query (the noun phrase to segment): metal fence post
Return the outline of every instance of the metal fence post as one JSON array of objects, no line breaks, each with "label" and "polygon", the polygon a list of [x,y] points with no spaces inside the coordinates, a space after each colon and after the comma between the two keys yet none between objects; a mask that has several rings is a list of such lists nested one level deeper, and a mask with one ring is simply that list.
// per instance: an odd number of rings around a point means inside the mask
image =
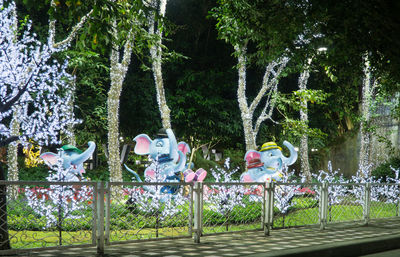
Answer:
[{"label": "metal fence post", "polygon": [[328,205],[328,184],[325,182],[321,184],[320,189],[320,195],[319,210],[320,228],[321,230],[325,229],[327,223]]},{"label": "metal fence post", "polygon": [[265,182],[262,186],[262,198],[261,215],[261,229],[264,229],[266,222],[266,199],[267,195],[266,184]]},{"label": "metal fence post", "polygon": [[111,219],[110,215],[110,211],[111,207],[110,208],[111,198],[111,186],[109,182],[106,182],[104,194],[105,194],[105,240],[105,244],[109,244],[110,240],[110,219]]},{"label": "metal fence post", "polygon": [[93,245],[97,245],[97,232],[98,220],[97,222],[98,216],[98,188],[96,183],[94,186],[93,184],[93,193],[92,210],[93,210],[92,217],[92,243]]},{"label": "metal fence post", "polygon": [[98,216],[97,219],[97,254],[99,255],[103,255],[104,253],[104,185],[102,182],[98,182],[97,185],[98,190],[97,199],[98,202],[97,205],[98,210],[97,211]]},{"label": "metal fence post", "polygon": [[265,236],[269,236],[272,228],[273,218],[274,198],[274,184],[268,181],[265,185],[265,193],[264,197],[265,201],[262,201],[265,203],[264,210],[264,234]]},{"label": "metal fence post", "polygon": [[189,223],[188,232],[190,236],[192,236],[193,230],[193,200],[194,202],[193,184],[192,184],[190,185],[189,186],[189,195],[190,199],[189,214]]},{"label": "metal fence post", "polygon": [[368,225],[370,219],[370,215],[371,197],[371,185],[370,183],[366,183],[365,185],[363,207],[364,224],[367,225]]},{"label": "metal fence post", "polygon": [[399,196],[400,198],[399,194],[400,190],[400,185],[397,185],[398,189],[397,190],[397,197],[398,195],[397,200],[397,205],[396,216],[400,216],[400,200]]},{"label": "metal fence post", "polygon": [[202,232],[202,202],[202,197],[203,199],[202,193],[203,187],[202,182],[195,182],[194,191],[194,242],[196,243],[200,243],[200,239]]}]

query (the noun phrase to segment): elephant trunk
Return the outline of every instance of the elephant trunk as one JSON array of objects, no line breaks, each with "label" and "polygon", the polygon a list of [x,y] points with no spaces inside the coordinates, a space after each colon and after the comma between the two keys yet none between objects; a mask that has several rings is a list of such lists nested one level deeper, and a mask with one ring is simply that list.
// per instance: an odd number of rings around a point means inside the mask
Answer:
[{"label": "elephant trunk", "polygon": [[128,165],[124,164],[125,168],[134,175],[137,181],[139,182],[143,182],[138,174],[127,166]]},{"label": "elephant trunk", "polygon": [[71,165],[78,165],[82,163],[88,159],[93,153],[96,147],[96,145],[93,141],[89,141],[88,143],[89,147],[87,150],[72,159],[71,160]]},{"label": "elephant trunk", "polygon": [[288,166],[293,164],[297,160],[298,154],[296,150],[295,150],[293,145],[287,141],[284,141],[283,144],[288,148],[290,152],[290,156],[288,157],[284,157],[282,154],[282,161]]},{"label": "elephant trunk", "polygon": [[178,161],[179,155],[177,150],[178,148],[178,146],[176,138],[172,130],[170,129],[166,129],[166,132],[168,136],[170,147],[169,151],[170,157],[174,162]]}]

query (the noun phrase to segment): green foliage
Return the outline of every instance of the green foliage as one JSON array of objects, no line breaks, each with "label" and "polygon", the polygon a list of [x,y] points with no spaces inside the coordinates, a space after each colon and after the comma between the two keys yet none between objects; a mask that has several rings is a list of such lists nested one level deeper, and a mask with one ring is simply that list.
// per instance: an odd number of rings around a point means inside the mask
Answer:
[{"label": "green foliage", "polygon": [[385,182],[387,182],[387,178],[395,178],[395,172],[391,169],[399,170],[400,168],[400,158],[391,158],[391,159],[384,163],[380,165],[372,171],[371,175],[377,178],[379,178],[383,180]]},{"label": "green foliage", "polygon": [[90,140],[94,141],[98,144],[104,141],[104,139],[107,133],[107,114],[106,101],[107,97],[106,92],[109,82],[109,75],[108,60],[97,53],[87,49],[78,51],[74,50],[68,51],[66,53],[70,58],[69,64],[71,71],[76,77],[76,84],[75,101],[76,105],[75,109],[76,117],[82,120],[82,123],[75,128],[78,143],[84,143]]},{"label": "green foliage", "polygon": [[219,165],[215,161],[204,159],[202,153],[201,154],[198,150],[195,154],[195,157],[193,162],[194,164],[195,169],[202,168],[206,170],[208,174],[205,179],[205,181],[209,181],[212,180],[211,169],[213,169],[217,166],[218,167]]},{"label": "green foliage", "polygon": [[257,62],[265,64],[279,56],[294,44],[295,40],[304,30],[304,26],[306,22],[306,13],[303,5],[297,1],[251,1],[247,0],[231,1],[219,0],[217,7],[213,8],[210,14],[217,22],[216,26],[219,33],[219,37],[225,40],[234,46],[237,45],[243,46],[249,42],[254,44],[255,50],[251,57]]},{"label": "green foliage", "polygon": [[109,171],[107,165],[103,165],[105,166],[99,166],[95,169],[91,170],[87,169],[84,171],[86,172],[85,175],[90,181],[109,181]]},{"label": "green foliage", "polygon": [[284,120],[281,123],[283,131],[283,135],[289,134],[291,137],[298,138],[305,134],[309,136],[309,137],[323,139],[328,135],[323,132],[318,128],[311,128],[309,125],[309,121],[304,121],[297,119],[291,118],[293,112],[297,112],[301,110],[303,101],[310,102],[308,103],[313,104],[324,105],[329,95],[321,90],[307,89],[309,90],[298,90],[288,94],[279,93],[277,96],[277,108],[280,113],[284,116]]},{"label": "green foliage", "polygon": [[[241,147],[237,149],[233,148],[227,148],[223,150],[223,158],[225,159],[230,158],[230,166],[232,169],[239,168],[239,172],[238,173],[244,172],[246,169],[246,164],[244,160],[245,152],[243,147]],[[237,175],[240,177],[241,174]]]},{"label": "green foliage", "polygon": [[24,161],[25,157],[18,157],[19,176],[19,180],[24,181],[45,181],[47,176],[49,175],[49,170],[48,166],[44,164],[40,164],[36,167],[29,168],[25,166],[25,162]]},{"label": "green foliage", "polygon": [[173,93],[174,97],[169,100],[169,105],[173,111],[172,116],[178,134],[188,138],[192,136],[203,141],[210,141],[212,137],[216,137],[222,142],[228,144],[237,138],[241,133],[241,129],[239,113],[235,110],[237,107],[237,102],[231,100],[235,95],[234,89],[226,78],[228,74],[222,71],[211,70],[207,71],[186,71],[177,82],[177,86]]},{"label": "green foliage", "polygon": [[29,168],[21,166],[20,165],[21,168],[19,170],[19,180],[24,181],[45,181],[47,176],[49,175],[49,168],[47,167],[48,166],[43,164],[36,167]]}]

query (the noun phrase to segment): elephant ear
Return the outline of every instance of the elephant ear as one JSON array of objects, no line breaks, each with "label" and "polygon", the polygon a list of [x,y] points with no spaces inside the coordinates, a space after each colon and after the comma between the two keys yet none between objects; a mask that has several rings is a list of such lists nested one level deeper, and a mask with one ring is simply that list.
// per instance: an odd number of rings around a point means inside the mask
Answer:
[{"label": "elephant ear", "polygon": [[50,168],[56,164],[57,164],[59,156],[57,154],[50,152],[46,152],[42,154],[41,153],[40,157]]},{"label": "elephant ear", "polygon": [[257,151],[253,150],[250,150],[246,152],[244,160],[249,164],[250,161],[254,159],[259,159],[261,158],[261,154]]},{"label": "elephant ear", "polygon": [[178,143],[178,150],[180,150],[185,156],[186,154],[191,152],[189,145],[185,142],[182,141]]},{"label": "elephant ear", "polygon": [[148,135],[144,134],[140,134],[133,139],[136,143],[134,150],[135,153],[139,155],[148,155],[150,152],[150,146],[152,141],[150,137]]}]

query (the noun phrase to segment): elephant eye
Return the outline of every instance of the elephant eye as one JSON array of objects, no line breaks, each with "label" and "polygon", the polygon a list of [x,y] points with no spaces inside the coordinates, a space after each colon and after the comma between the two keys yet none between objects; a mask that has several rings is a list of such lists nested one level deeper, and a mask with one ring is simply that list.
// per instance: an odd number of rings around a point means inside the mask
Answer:
[{"label": "elephant eye", "polygon": [[268,156],[270,156],[270,157],[274,155],[271,153],[269,153]]},{"label": "elephant eye", "polygon": [[163,141],[159,140],[161,141],[157,141],[156,143],[156,147],[163,147],[164,144]]}]

